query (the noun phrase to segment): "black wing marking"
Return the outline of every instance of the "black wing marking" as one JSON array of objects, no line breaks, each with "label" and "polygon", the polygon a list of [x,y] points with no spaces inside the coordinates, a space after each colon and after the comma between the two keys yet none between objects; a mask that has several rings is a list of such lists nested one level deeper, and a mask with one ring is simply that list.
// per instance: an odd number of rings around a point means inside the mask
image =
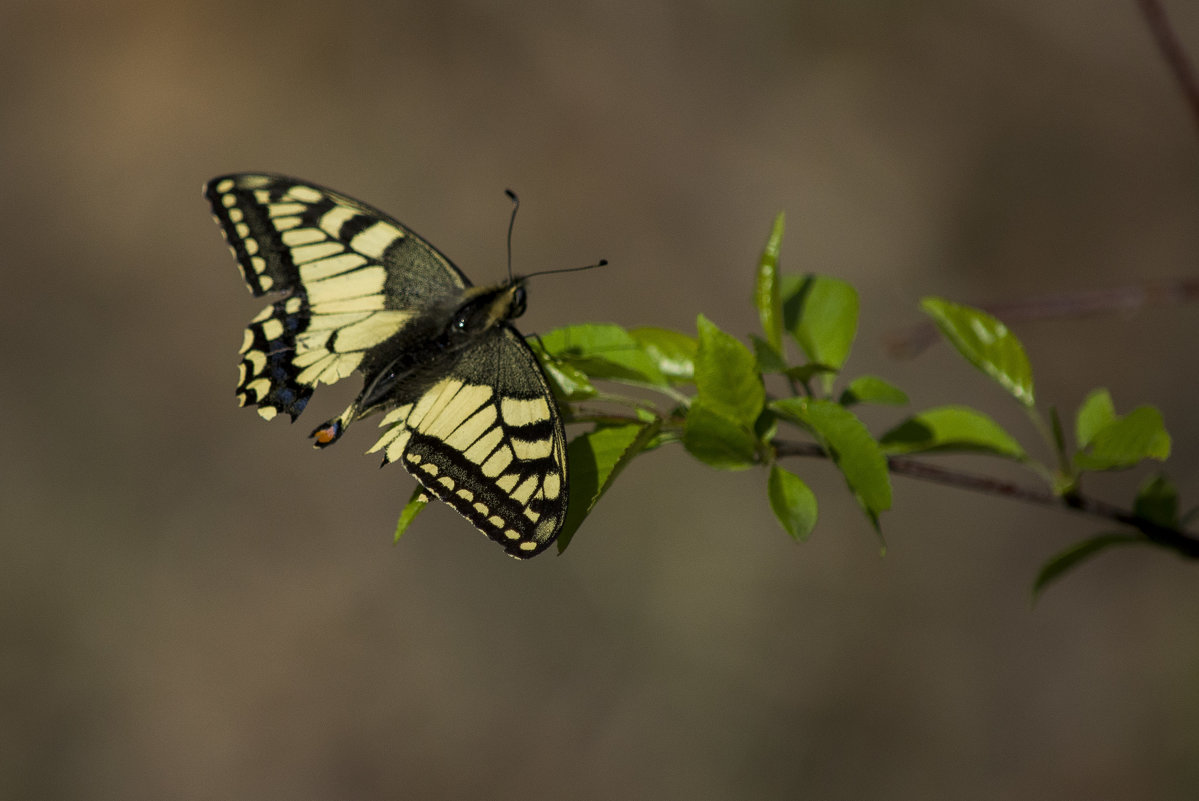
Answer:
[{"label": "black wing marking", "polygon": [[384,462],[398,461],[431,493],[454,508],[515,558],[532,557],[553,543],[565,519],[568,503],[565,433],[556,402],[531,350],[513,327],[504,324],[474,345],[450,371],[418,397],[402,404],[385,416],[380,424],[388,429],[371,450],[384,452]]},{"label": "black wing marking", "polygon": [[282,411],[296,419],[318,383],[333,383],[358,369],[371,350],[397,333],[417,314],[444,299],[458,295],[471,283],[442,253],[393,218],[363,203],[311,183],[269,174],[233,174],[212,179],[205,188],[206,197],[254,296],[276,291],[288,293],[284,298],[263,310],[247,329],[242,349],[241,376],[236,390],[242,403],[258,405],[260,414],[269,419]]}]

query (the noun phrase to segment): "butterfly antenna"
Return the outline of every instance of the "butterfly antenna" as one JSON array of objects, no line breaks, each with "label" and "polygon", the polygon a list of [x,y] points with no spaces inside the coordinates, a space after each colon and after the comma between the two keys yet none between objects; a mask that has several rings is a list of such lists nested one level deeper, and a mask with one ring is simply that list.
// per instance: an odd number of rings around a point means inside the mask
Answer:
[{"label": "butterfly antenna", "polygon": [[510,189],[505,189],[505,193],[513,204],[507,235],[507,257],[508,275],[510,281],[512,278],[512,237],[515,219],[519,206],[519,197]]},{"label": "butterfly antenna", "polygon": [[[510,219],[507,237],[507,255],[509,280],[512,281],[512,236],[516,214],[519,208],[519,197],[510,189],[505,189],[505,195],[514,203]],[[552,269],[529,274],[525,278],[536,276],[559,273],[581,271],[606,266],[608,263],[606,259],[601,259],[596,263],[578,267]]]},{"label": "butterfly antenna", "polygon": [[607,266],[609,262],[605,259],[600,259],[598,262],[582,266],[571,267],[546,270],[528,274],[526,278],[551,274],[574,272],[592,269]]}]

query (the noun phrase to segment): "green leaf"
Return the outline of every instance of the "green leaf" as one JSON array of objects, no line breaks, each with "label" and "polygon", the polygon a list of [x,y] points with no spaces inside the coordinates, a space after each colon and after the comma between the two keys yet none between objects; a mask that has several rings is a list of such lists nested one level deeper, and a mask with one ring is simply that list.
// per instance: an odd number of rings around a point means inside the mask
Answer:
[{"label": "green leaf", "polygon": [[1062,422],[1056,406],[1051,404],[1048,409],[1054,450],[1059,467],[1059,472],[1063,472],[1062,468],[1065,468],[1068,463],[1064,432]]},{"label": "green leaf", "polygon": [[1133,512],[1138,516],[1164,527],[1181,528],[1179,516],[1179,498],[1177,489],[1165,475],[1159,474],[1148,479],[1139,489],[1135,498]]},{"label": "green leaf", "polygon": [[719,408],[714,408],[701,397],[692,403],[686,417],[683,434],[683,444],[686,450],[702,462],[714,468],[726,470],[742,470],[751,467],[757,458],[758,440],[746,425],[732,418]]},{"label": "green leaf", "polygon": [[1072,474],[1068,474],[1060,470],[1054,470],[1049,477],[1050,481],[1050,488],[1054,495],[1060,498],[1074,494],[1078,491],[1078,483],[1077,476]]},{"label": "green leaf", "polygon": [[753,432],[758,443],[761,444],[769,443],[777,436],[778,426],[778,417],[767,407],[758,417],[753,427]]},{"label": "green leaf", "polygon": [[775,464],[771,468],[768,481],[768,494],[771,507],[776,517],[786,532],[798,541],[805,541],[814,529],[817,519],[817,500],[810,488],[799,477]]},{"label": "green leaf", "polygon": [[777,353],[782,351],[783,315],[778,270],[778,265],[781,243],[784,231],[784,215],[781,211],[775,218],[770,235],[760,258],[756,277],[755,294],[755,302],[767,341]]},{"label": "green leaf", "polygon": [[751,334],[750,337],[759,373],[782,373],[789,369],[781,353],[769,342]]},{"label": "green leaf", "polygon": [[645,326],[629,329],[628,332],[654,362],[660,372],[672,381],[685,382],[694,380],[695,361],[698,345],[696,339],[680,332],[663,328]]},{"label": "green leaf", "polygon": [[784,371],[784,375],[793,380],[798,381],[806,385],[814,376],[823,375],[834,376],[837,370],[824,364],[813,363],[789,367]]},{"label": "green leaf", "polygon": [[1146,459],[1167,460],[1171,449],[1171,439],[1165,428],[1161,413],[1154,407],[1146,405],[1138,407],[1128,414],[1115,420],[1094,433],[1086,450],[1075,454],[1074,463],[1079,470],[1110,470],[1130,467]]},{"label": "green leaf", "polygon": [[880,444],[887,453],[898,454],[933,451],[980,451],[1019,460],[1026,459],[1027,455],[1019,443],[990,417],[969,407],[952,405],[929,409],[909,418],[887,432],[880,439]]},{"label": "green leaf", "polygon": [[839,398],[839,403],[846,406],[864,402],[897,405],[902,405],[909,402],[908,396],[899,388],[883,379],[874,376],[866,375],[857,378],[850,382]]},{"label": "green leaf", "polygon": [[623,470],[658,434],[660,423],[655,421],[644,425],[633,423],[614,426],[601,426],[577,437],[568,445],[567,453],[570,488],[569,506],[566,519],[556,541],[559,553],[563,552],[584,520]]},{"label": "green leaf", "polygon": [[1084,450],[1091,442],[1098,432],[1116,421],[1117,417],[1111,395],[1106,388],[1097,388],[1090,392],[1079,407],[1076,417],[1075,430],[1077,447]]},{"label": "green leaf", "polygon": [[393,541],[397,543],[418,514],[429,503],[429,497],[423,487],[418,485],[402,511],[397,523]]},{"label": "green leaf", "polygon": [[584,324],[563,327],[551,330],[540,337],[545,350],[562,362],[573,366],[594,379],[604,379],[656,386],[665,386],[669,383],[655,362],[634,337],[622,327],[612,324]]},{"label": "green leaf", "polygon": [[857,292],[850,283],[827,276],[807,275],[797,280],[795,276],[788,276],[783,285],[784,324],[810,360],[839,370],[847,359],[856,335],[859,313],[859,300]]},{"label": "green leaf", "polygon": [[765,391],[754,355],[739,341],[723,331],[701,314],[697,321],[699,337],[695,368],[695,378],[698,397],[709,409],[717,411],[748,428],[752,426],[764,405]]},{"label": "green leaf", "polygon": [[804,398],[787,398],[772,403],[771,408],[779,414],[798,423],[813,434],[830,455],[844,476],[850,488],[866,511],[877,529],[877,514],[891,507],[891,486],[886,459],[881,449],[860,420],[851,412],[833,401]]},{"label": "green leaf", "polygon": [[1046,588],[1060,578],[1067,572],[1104,550],[1116,546],[1147,543],[1146,539],[1140,535],[1117,533],[1105,533],[1079,542],[1060,552],[1047,561],[1040,570],[1034,582],[1032,593],[1034,602]]},{"label": "green leaf", "polygon": [[556,397],[561,402],[569,403],[588,399],[598,395],[598,391],[584,373],[575,367],[560,360],[548,353],[538,339],[534,338],[528,340]]},{"label": "green leaf", "polygon": [[926,297],[921,302],[922,309],[932,318],[944,337],[972,364],[995,380],[1026,406],[1032,407],[1035,403],[1031,368],[1022,344],[999,320],[980,310],[934,297]]}]

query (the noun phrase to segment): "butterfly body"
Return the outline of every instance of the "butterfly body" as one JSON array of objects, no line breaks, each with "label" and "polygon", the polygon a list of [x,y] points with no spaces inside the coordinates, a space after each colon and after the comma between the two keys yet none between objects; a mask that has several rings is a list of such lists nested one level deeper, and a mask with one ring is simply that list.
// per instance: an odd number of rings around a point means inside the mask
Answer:
[{"label": "butterfly body", "polygon": [[428,492],[448,503],[514,557],[526,558],[548,547],[560,530],[567,508],[565,434],[554,398],[530,348],[510,322],[525,311],[525,281],[517,277],[495,286],[475,287],[443,254],[400,223],[365,204],[310,183],[271,174],[233,174],[210,181],[204,192],[253,294],[286,293],[256,317],[245,332],[237,393],[242,404],[252,404],[267,420],[283,412],[296,420],[316,387],[361,372],[364,388],[347,409],[312,432],[317,448],[331,445],[355,421],[381,412],[384,432],[373,447],[387,462],[400,461]]}]

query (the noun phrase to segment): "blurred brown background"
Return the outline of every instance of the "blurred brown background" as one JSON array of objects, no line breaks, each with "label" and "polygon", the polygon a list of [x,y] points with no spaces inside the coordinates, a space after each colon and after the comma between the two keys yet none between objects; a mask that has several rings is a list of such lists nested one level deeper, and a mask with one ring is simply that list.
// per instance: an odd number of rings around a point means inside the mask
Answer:
[{"label": "blurred brown background", "polygon": [[[1105,555],[1029,608],[1029,583],[1044,557],[1103,527],[1092,520],[897,479],[886,555],[827,464],[794,462],[821,497],[821,524],[809,544],[793,545],[769,515],[762,471],[720,475],[669,449],[638,459],[562,556],[515,563],[445,508],[430,509],[397,548],[389,536],[412,484],[400,468],[377,471],[365,428],[329,452],[312,452],[304,435],[357,388],[322,392],[299,426],[263,422],[233,402],[236,356],[243,326],[256,311],[200,195],[201,182],[224,171],[271,169],[326,184],[386,209],[438,244],[478,282],[504,276],[505,186],[522,194],[514,261],[521,272],[609,258],[608,270],[536,280],[525,331],[585,320],[691,328],[699,311],[739,335],[753,330],[752,267],[776,211],[788,212],[784,267],[833,273],[861,289],[864,324],[850,368],[898,381],[919,407],[953,401],[985,407],[1028,444],[1036,432],[1000,391],[940,347],[909,364],[889,361],[880,342],[915,320],[921,294],[984,302],[1194,274],[1199,246],[1199,139],[1132,0],[614,3],[17,2],[0,5],[0,237],[4,244],[0,336],[5,346],[2,552],[0,556],[0,797],[8,799],[371,799],[1194,798],[1199,770],[1199,567],[1147,549]],[[1035,367],[1040,400],[1071,411],[1093,385],[1109,385],[1121,410],[1156,402],[1175,436],[1172,473],[1187,500],[1199,501],[1195,306],[1019,326]],[[1189,52],[1199,55],[1199,5],[1168,3]],[[1089,488],[1123,504],[1142,475],[1119,475]],[[868,419],[879,431],[900,413],[874,410]],[[951,463],[1019,476],[981,459]]]}]

